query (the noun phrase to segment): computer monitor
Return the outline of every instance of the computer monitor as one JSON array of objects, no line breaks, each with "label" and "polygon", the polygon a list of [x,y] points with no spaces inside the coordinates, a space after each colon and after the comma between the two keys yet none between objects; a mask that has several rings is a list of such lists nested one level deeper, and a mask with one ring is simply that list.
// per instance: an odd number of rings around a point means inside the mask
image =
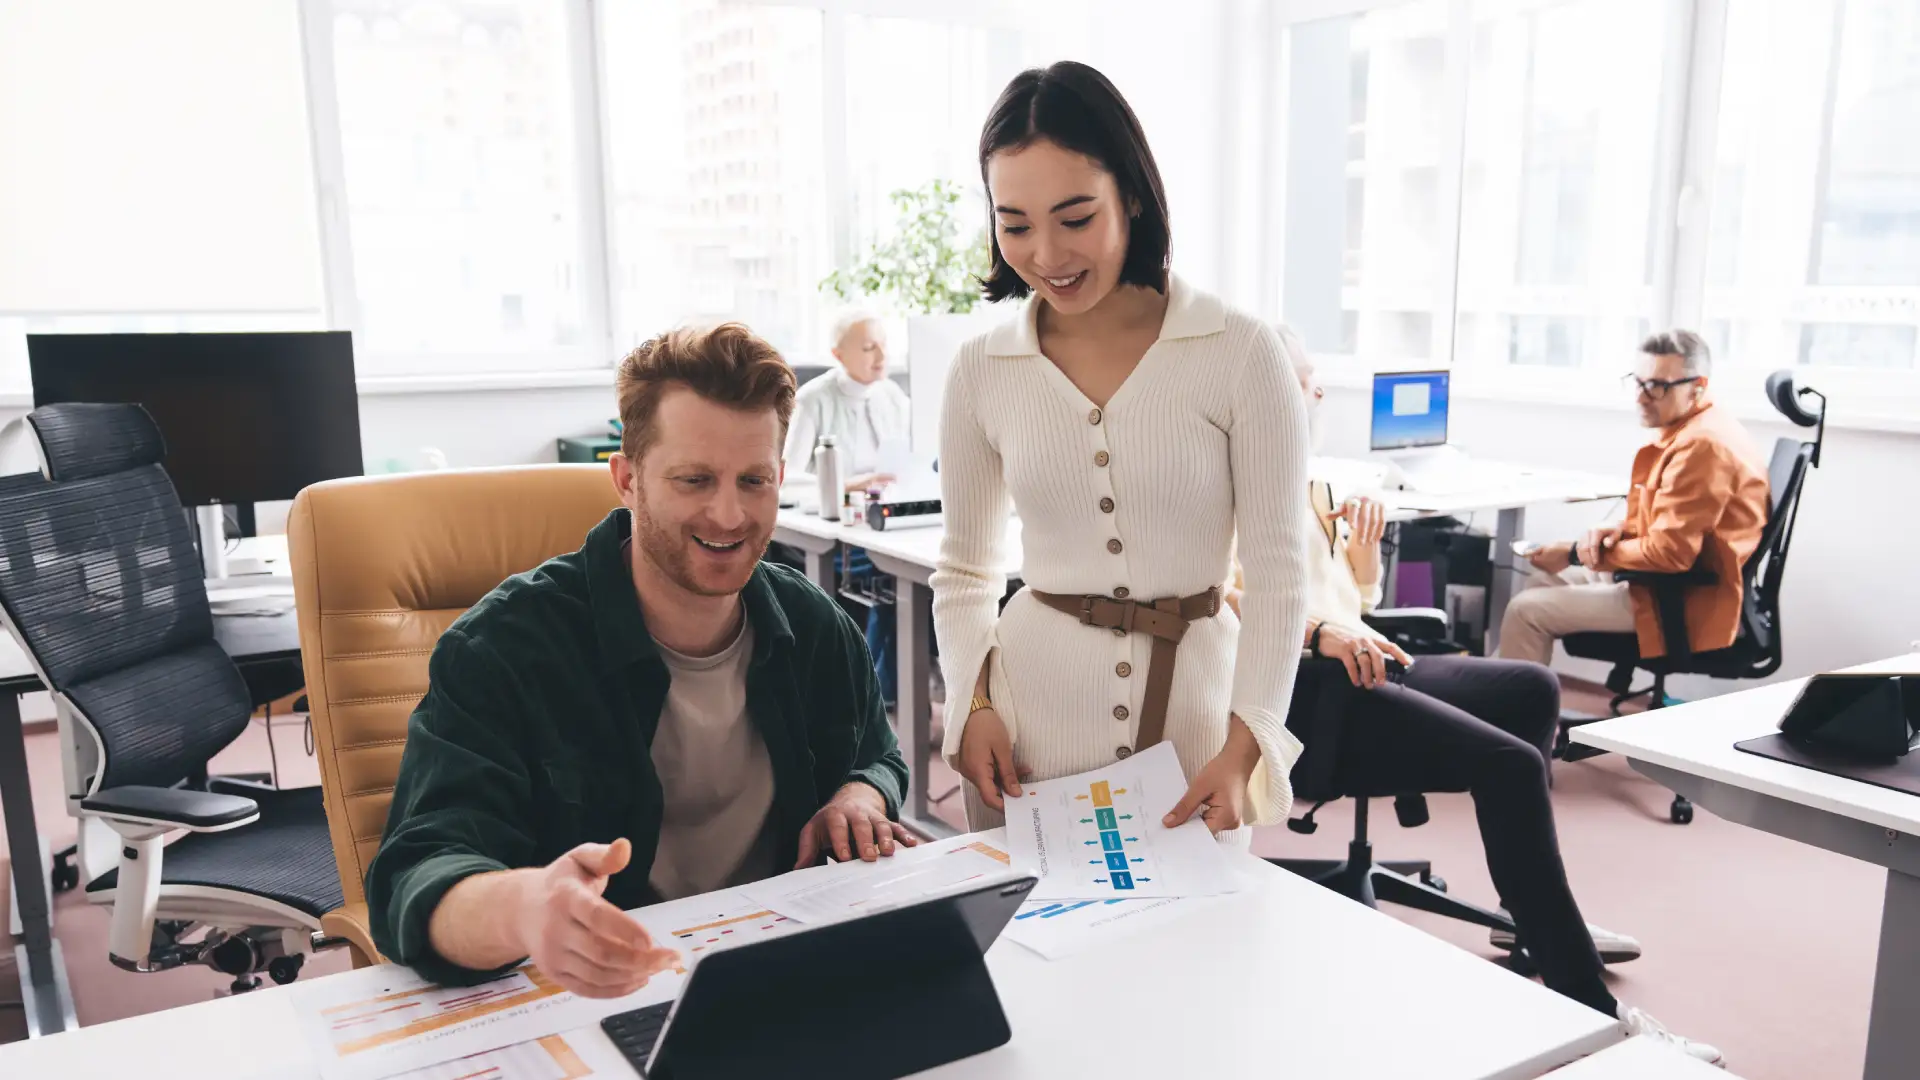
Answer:
[{"label": "computer monitor", "polygon": [[1370,446],[1375,452],[1444,445],[1448,438],[1449,373],[1445,371],[1378,373],[1373,378]]},{"label": "computer monitor", "polygon": [[239,504],[292,499],[304,486],[324,480],[363,474],[363,464],[351,339],[348,332],[295,333],[66,334],[27,336],[35,406],[69,402],[142,404],[153,417],[166,442],[165,468],[185,505]]}]

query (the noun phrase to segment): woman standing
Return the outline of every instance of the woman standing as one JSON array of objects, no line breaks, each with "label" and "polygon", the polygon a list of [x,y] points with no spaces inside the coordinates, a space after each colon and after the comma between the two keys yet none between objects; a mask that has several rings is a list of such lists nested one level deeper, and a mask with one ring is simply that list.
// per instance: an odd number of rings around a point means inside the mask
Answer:
[{"label": "woman standing", "polygon": [[[1111,82],[1090,67],[1068,62],[1022,73],[1002,92],[981,134],[980,159],[994,217],[988,299],[1026,298],[1020,318],[962,347],[949,374],[943,405],[940,463],[947,531],[933,585],[936,628],[948,687],[972,687],[971,703],[950,703],[943,752],[969,782],[966,812],[973,828],[994,825],[1022,779],[1046,779],[1108,765],[1163,738],[1173,745],[1190,786],[1168,823],[1200,813],[1214,832],[1244,844],[1248,825],[1280,821],[1290,807],[1289,771],[1301,747],[1283,725],[1305,619],[1299,555],[1303,551],[1306,420],[1288,353],[1273,329],[1169,275],[1170,234],[1161,179],[1137,119]],[[1000,612],[1009,503],[1023,520],[1023,588]],[[1237,528],[1246,581],[1242,620],[1222,603]]]}]

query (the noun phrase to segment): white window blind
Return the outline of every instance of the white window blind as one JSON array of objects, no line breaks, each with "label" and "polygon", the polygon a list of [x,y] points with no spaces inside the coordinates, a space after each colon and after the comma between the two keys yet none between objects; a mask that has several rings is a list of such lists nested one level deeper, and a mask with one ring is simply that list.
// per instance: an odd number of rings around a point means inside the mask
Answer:
[{"label": "white window blind", "polygon": [[0,5],[0,317],[139,314],[320,313],[323,299],[298,16],[294,0],[18,0]]}]

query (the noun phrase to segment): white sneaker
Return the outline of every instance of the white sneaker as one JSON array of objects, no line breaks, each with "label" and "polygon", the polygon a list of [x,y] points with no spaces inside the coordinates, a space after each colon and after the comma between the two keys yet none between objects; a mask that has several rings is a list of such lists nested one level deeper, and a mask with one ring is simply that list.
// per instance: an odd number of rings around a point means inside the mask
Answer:
[{"label": "white sneaker", "polygon": [[1709,1044],[1685,1038],[1670,1031],[1641,1009],[1621,1004],[1618,1011],[1618,1018],[1623,1024],[1629,1036],[1646,1036],[1666,1044],[1677,1051],[1702,1062],[1725,1069],[1726,1065],[1724,1056],[1721,1051]]},{"label": "white sneaker", "polygon": [[[1639,958],[1642,954],[1642,947],[1638,940],[1628,935],[1616,933],[1588,922],[1587,927],[1603,965],[1623,963]],[[1511,932],[1500,929],[1492,929],[1488,938],[1492,946],[1510,952],[1517,947],[1516,936]]]}]

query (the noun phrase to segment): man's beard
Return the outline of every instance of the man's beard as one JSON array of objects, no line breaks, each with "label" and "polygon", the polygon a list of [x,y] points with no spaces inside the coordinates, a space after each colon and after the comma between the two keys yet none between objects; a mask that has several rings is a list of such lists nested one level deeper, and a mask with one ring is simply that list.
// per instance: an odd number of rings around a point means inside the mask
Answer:
[{"label": "man's beard", "polygon": [[633,517],[634,540],[642,555],[678,586],[695,595],[720,597],[738,594],[746,585],[770,541],[770,532],[757,536],[750,534],[742,544],[742,552],[750,550],[753,556],[750,560],[741,555],[742,568],[737,581],[703,582],[694,570],[694,553],[689,549],[695,542],[680,529],[664,526],[654,520],[642,495],[636,498]]}]

